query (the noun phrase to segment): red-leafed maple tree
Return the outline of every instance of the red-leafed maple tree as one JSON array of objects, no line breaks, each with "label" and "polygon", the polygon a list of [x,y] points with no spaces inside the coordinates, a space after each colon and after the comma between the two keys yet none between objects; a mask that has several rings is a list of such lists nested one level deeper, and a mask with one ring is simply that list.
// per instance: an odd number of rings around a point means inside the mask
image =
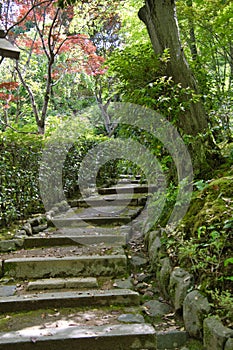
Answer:
[{"label": "red-leafed maple tree", "polygon": [[[45,124],[48,107],[54,85],[58,84],[64,74],[74,74],[80,72],[84,72],[90,75],[96,75],[103,74],[102,65],[104,59],[96,53],[96,48],[87,35],[70,32],[70,25],[74,15],[73,6],[62,9],[58,6],[57,0],[10,0],[2,6],[1,20],[8,34],[8,38],[15,42],[21,49],[24,56],[23,60],[16,63],[16,69],[21,83],[29,96],[39,133],[43,134],[45,131]],[[44,77],[44,90],[39,93],[43,96],[43,102],[39,107],[36,101],[36,95],[27,79],[27,75],[30,70],[30,63],[32,59],[41,56],[46,57],[47,64],[46,73]],[[66,55],[61,64],[58,58],[61,54]]]}]

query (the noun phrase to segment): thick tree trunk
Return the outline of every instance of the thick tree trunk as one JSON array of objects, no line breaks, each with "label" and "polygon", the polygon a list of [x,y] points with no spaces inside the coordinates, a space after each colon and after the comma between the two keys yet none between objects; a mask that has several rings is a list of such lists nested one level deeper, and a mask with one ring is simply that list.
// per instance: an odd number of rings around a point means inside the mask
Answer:
[{"label": "thick tree trunk", "polygon": [[[198,93],[197,86],[194,78],[185,58],[180,41],[179,32],[176,16],[175,1],[169,0],[146,0],[146,5],[140,9],[139,14],[140,19],[146,24],[148,32],[150,36],[153,47],[156,54],[162,54],[167,47],[170,53],[170,60],[167,65],[167,75],[172,77],[175,83],[181,83],[183,87],[189,87]],[[208,128],[207,118],[202,103],[193,103],[190,107],[190,109],[180,116],[178,127],[186,134],[194,136]]]},{"label": "thick tree trunk", "polygon": [[[139,17],[146,25],[154,50],[156,54],[162,54],[165,49],[169,49],[170,55],[170,59],[167,65],[166,72],[167,76],[172,77],[175,83],[181,83],[184,88],[189,87],[198,93],[197,85],[191,70],[186,61],[180,40],[179,31],[176,14],[175,0],[146,0],[144,5],[139,11]],[[200,134],[204,134],[208,129],[208,123],[203,104],[200,102],[191,104],[189,109],[182,114],[177,122],[177,126],[182,133],[196,137]],[[206,155],[205,145],[203,144],[203,140],[197,140],[197,137],[193,144],[192,143],[191,150],[195,169],[198,173],[198,167],[203,170],[204,165],[206,167],[207,159],[211,161],[210,157]]]}]

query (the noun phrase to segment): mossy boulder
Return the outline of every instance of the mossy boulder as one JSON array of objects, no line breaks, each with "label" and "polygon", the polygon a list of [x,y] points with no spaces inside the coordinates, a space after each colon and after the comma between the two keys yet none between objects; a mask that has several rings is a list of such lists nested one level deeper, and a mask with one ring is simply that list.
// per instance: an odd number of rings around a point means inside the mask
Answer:
[{"label": "mossy boulder", "polygon": [[194,197],[191,202],[190,207],[179,228],[184,231],[190,236],[195,235],[200,227],[205,227],[207,226],[212,227],[215,225],[219,227],[219,228],[223,227],[226,221],[232,219],[233,213],[233,176],[220,177],[221,178],[210,181],[208,185],[201,191],[194,194]]},{"label": "mossy boulder", "polygon": [[233,286],[232,282],[233,278],[232,272],[233,250],[233,177],[232,170],[230,170],[222,176],[203,183],[202,189],[197,190],[193,193],[193,197],[188,210],[182,221],[175,230],[165,229],[162,238],[174,266],[179,266],[190,272],[194,277],[194,282],[200,291],[207,295],[215,310],[226,325],[232,325],[232,312],[233,300],[231,296],[233,291]]}]

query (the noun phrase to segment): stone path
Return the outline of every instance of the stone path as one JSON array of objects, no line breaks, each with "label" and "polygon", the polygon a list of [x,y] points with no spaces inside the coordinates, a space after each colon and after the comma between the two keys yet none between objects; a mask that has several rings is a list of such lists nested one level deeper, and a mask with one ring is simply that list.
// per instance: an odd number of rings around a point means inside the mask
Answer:
[{"label": "stone path", "polygon": [[[187,334],[174,325],[173,321],[160,328],[154,324],[153,305],[143,304],[141,289],[148,285],[145,281],[147,276],[144,272],[145,258],[138,256],[131,258],[125,250],[132,229],[131,221],[139,215],[145,204],[148,193],[148,186],[138,184],[139,179],[122,178],[120,187],[104,188],[99,190],[99,195],[85,200],[72,200],[71,205],[72,209],[54,219],[55,224],[61,229],[41,233],[25,238],[22,249],[2,254],[1,259],[2,276],[0,288],[0,350],[62,349],[97,350],[115,349],[120,350],[138,349],[143,350],[181,349],[187,339]],[[157,301],[156,311],[164,309],[164,315],[172,312],[169,306]],[[140,271],[137,275],[137,283],[133,283],[133,274],[135,269]],[[129,269],[133,263],[133,271]],[[130,196],[133,189],[135,194]],[[149,189],[155,191],[154,187]]]}]

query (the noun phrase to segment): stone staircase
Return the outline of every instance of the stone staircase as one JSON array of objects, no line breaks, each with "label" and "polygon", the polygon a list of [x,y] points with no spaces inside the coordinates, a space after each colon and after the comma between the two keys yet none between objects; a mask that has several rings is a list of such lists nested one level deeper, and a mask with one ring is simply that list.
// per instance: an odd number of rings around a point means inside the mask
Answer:
[{"label": "stone staircase", "polygon": [[[132,220],[138,216],[146,202],[148,187],[139,183],[139,179],[123,178],[119,187],[105,188],[100,189],[98,196],[71,201],[71,209],[53,219],[54,224],[61,229],[47,231],[25,238],[23,248],[19,250],[5,253],[1,255],[2,275],[0,290],[0,350],[57,349],[101,350],[113,349],[122,350],[178,349],[178,343],[169,341],[174,345],[167,347],[167,341],[161,341],[161,334],[151,324],[146,322],[142,314],[141,297],[129,282],[131,273],[124,248],[130,235]],[[128,195],[134,191],[133,197]]]}]

